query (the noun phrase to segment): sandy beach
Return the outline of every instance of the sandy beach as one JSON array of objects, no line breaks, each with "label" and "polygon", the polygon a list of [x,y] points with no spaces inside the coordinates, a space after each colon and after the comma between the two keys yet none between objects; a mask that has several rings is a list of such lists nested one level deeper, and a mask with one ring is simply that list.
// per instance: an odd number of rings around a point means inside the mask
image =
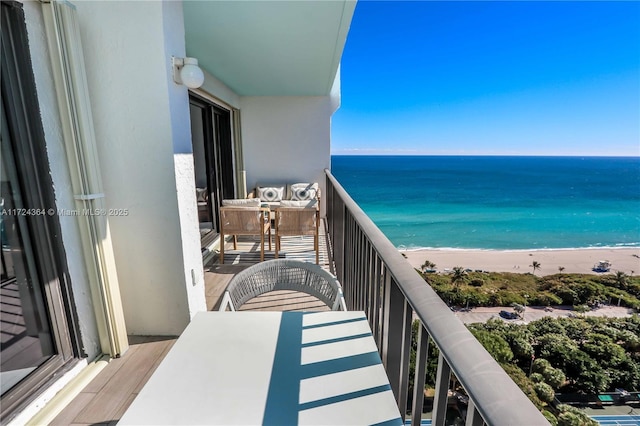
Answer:
[{"label": "sandy beach", "polygon": [[439,272],[458,266],[475,270],[477,269],[494,272],[511,272],[520,273],[533,272],[532,262],[536,261],[542,266],[536,271],[536,275],[551,275],[559,272],[559,268],[563,267],[565,273],[594,273],[592,269],[594,265],[603,260],[611,262],[611,273],[622,271],[630,275],[640,274],[640,248],[632,248],[608,249],[577,249],[555,250],[518,250],[514,251],[464,250],[444,250],[430,249],[410,251],[402,251],[413,267],[418,268],[427,260],[433,262]]}]

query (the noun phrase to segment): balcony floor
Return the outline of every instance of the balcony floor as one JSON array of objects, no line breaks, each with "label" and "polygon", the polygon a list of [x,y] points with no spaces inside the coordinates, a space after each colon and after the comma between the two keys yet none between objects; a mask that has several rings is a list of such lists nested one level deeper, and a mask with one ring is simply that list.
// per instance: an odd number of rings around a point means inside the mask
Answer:
[{"label": "balcony floor", "polygon": [[165,337],[129,336],[130,348],[123,357],[111,360],[107,366],[92,380],[50,424],[58,426],[69,425],[77,426],[86,425],[115,425],[129,406],[175,342],[176,338]]},{"label": "balcony floor", "polygon": [[[176,338],[169,337],[129,336],[130,349],[123,357],[112,360],[50,424],[58,426],[67,425],[77,426],[90,425],[115,425],[129,406],[175,342]],[[225,264],[221,265],[217,256],[204,265],[205,277],[205,293],[208,310],[217,310],[225,288],[234,275],[259,261],[260,242],[258,238],[248,237],[239,237],[237,250],[233,250],[233,244],[229,242],[225,245]],[[303,293],[288,291],[279,291],[265,294],[249,301],[239,310],[302,311],[317,311],[330,310],[327,306],[314,297]],[[280,257],[311,262],[315,262],[312,237],[283,237]],[[330,258],[323,219],[319,241],[320,265],[330,271]],[[268,251],[268,244],[265,248],[265,260],[274,258],[274,251]],[[276,249],[274,239],[272,248]]]},{"label": "balcony floor", "polygon": [[[225,246],[225,263],[221,265],[217,256],[204,266],[205,276],[205,287],[208,310],[217,310],[227,285],[234,275],[259,261],[260,249],[260,242],[259,237],[239,236],[237,250],[233,250],[233,244],[229,241]],[[317,299],[302,293],[292,292],[273,292],[258,297],[250,301],[241,308],[241,310],[273,310],[278,311],[301,310],[323,310],[328,309]],[[295,237],[282,237],[279,257],[315,263],[315,252],[313,248],[313,236]],[[322,220],[320,228],[319,247],[319,265],[331,272],[331,262],[325,229],[326,222]],[[272,237],[272,251],[268,251],[268,245],[265,241],[265,260],[274,259],[275,253],[275,237]]]}]

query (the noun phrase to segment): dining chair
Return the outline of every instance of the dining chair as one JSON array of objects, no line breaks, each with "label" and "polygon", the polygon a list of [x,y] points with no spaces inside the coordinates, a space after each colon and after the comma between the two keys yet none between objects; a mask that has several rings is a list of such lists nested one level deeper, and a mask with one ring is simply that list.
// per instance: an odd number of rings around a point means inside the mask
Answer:
[{"label": "dining chair", "polygon": [[302,292],[314,296],[324,303],[333,310],[347,310],[341,286],[336,277],[318,265],[302,261],[286,259],[275,259],[253,265],[234,276],[227,287],[218,311],[235,311],[248,301],[255,297],[269,292],[285,290]]},{"label": "dining chair", "polygon": [[271,235],[271,222],[269,216],[269,209],[260,207],[242,207],[222,206],[220,209],[220,264],[224,264],[224,239],[225,235],[233,235],[234,250],[237,250],[237,235],[259,235],[261,248],[260,257],[260,262],[264,261],[264,246],[265,234],[268,234],[269,250],[272,250]]},{"label": "dining chair", "polygon": [[278,258],[279,252],[281,248],[281,236],[299,236],[312,235],[314,238],[314,248],[316,255],[316,264],[319,264],[319,221],[320,223],[319,210],[317,207],[280,207],[275,210],[275,258]]}]

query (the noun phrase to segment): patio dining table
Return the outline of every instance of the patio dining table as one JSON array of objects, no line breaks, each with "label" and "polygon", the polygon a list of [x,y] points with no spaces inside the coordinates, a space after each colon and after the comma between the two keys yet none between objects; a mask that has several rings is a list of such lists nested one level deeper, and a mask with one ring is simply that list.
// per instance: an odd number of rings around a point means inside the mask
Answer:
[{"label": "patio dining table", "polygon": [[120,420],[121,425],[259,425],[276,425],[317,424],[328,425],[369,424],[402,425],[400,414],[364,313],[355,311],[311,312],[201,312],[196,315]]}]

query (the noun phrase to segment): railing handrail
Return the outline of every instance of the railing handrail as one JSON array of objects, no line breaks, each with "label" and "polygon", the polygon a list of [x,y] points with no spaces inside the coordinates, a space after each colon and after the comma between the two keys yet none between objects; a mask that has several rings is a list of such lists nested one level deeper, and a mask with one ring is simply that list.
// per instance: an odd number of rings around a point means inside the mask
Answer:
[{"label": "railing handrail", "polygon": [[428,332],[456,376],[472,400],[486,423],[490,425],[528,425],[549,424],[547,420],[502,368],[437,294],[402,256],[397,249],[350,196],[328,169],[324,169],[326,174],[338,195],[384,262],[386,268],[394,279],[409,304]]}]

